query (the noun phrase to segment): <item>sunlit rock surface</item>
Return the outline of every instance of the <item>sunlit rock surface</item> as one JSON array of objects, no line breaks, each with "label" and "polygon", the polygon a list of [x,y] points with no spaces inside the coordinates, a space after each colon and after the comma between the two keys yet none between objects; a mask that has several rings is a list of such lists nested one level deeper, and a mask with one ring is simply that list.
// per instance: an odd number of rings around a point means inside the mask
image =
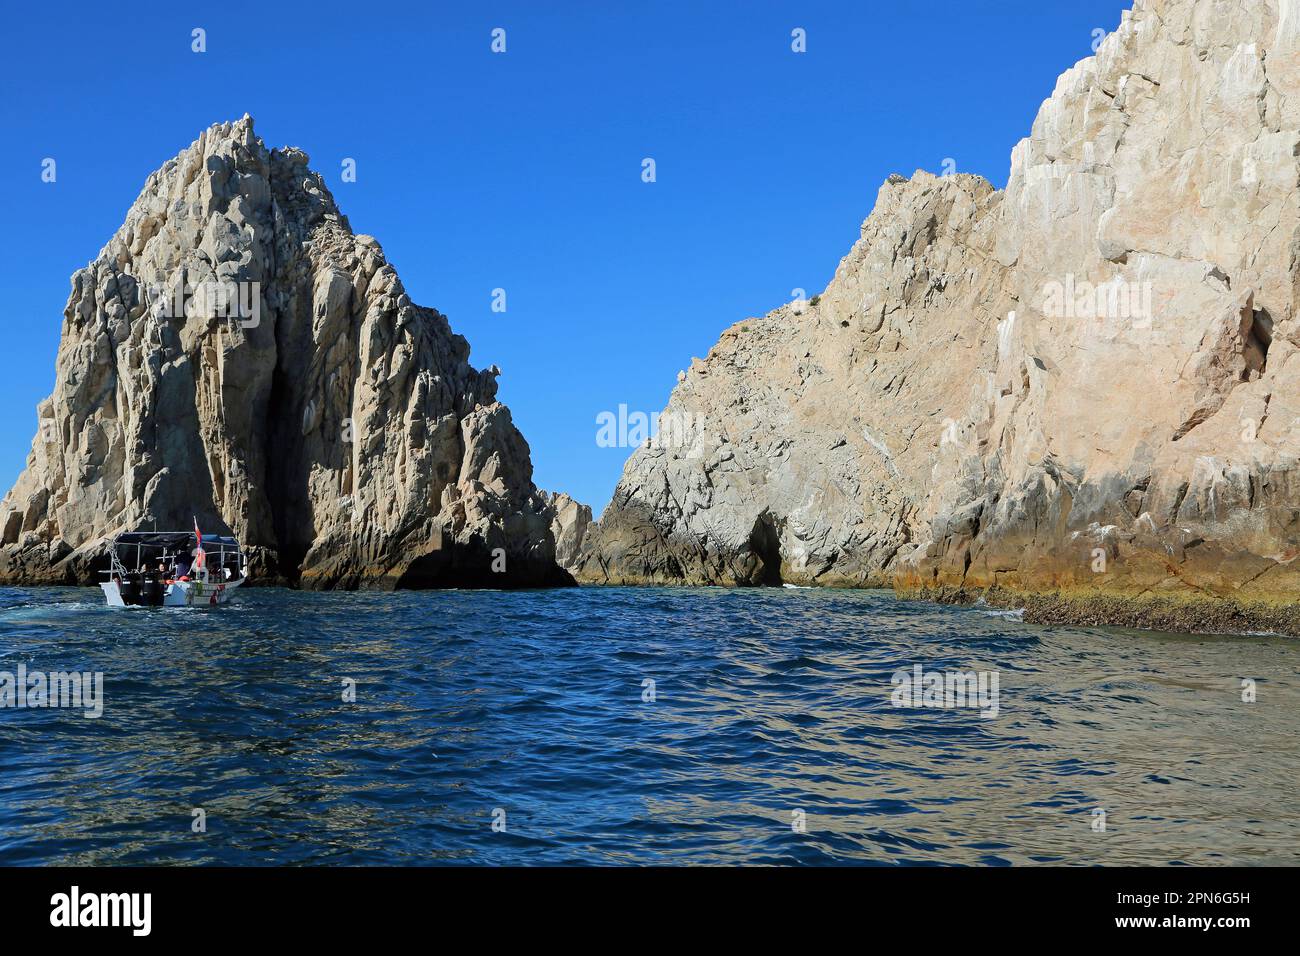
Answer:
[{"label": "sunlit rock surface", "polygon": [[[316,587],[523,586],[568,582],[555,563],[550,507],[533,485],[529,447],[496,397],[496,367],[481,372],[468,365],[469,346],[437,311],[413,304],[375,238],[355,235],[303,151],[266,148],[247,117],[207,129],[194,144],[150,176],[122,226],[91,264],[74,275],[64,318],[53,394],[38,408],[39,426],[25,471],[0,505],[0,580],[25,583],[89,581],[103,538],[122,530],[191,528],[237,535],[253,553],[254,580],[281,580]],[[224,298],[203,290],[236,290]]]},{"label": "sunlit rock surface", "polygon": [[894,585],[909,593],[1106,596],[1196,601],[1208,597],[1282,603],[1300,595],[1295,559],[1300,553],[1300,367],[1296,313],[1300,127],[1300,4],[1140,0],[1096,53],[1063,73],[1024,140],[1014,148],[1005,191],[971,175],[890,177],[855,244],[820,297],[733,325],[676,386],[665,414],[704,422],[673,447],[643,447],[631,456],[606,515],[590,533],[576,574],[586,582]]}]

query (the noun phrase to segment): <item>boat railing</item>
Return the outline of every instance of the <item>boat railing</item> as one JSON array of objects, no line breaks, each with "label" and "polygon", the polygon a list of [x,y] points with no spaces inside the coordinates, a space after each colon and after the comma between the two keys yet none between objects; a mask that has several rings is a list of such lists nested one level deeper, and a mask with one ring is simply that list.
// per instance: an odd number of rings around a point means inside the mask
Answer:
[{"label": "boat railing", "polygon": [[[109,547],[110,567],[104,570],[99,573],[110,580],[124,580],[130,575],[140,574],[150,578],[158,573],[156,569],[145,566],[142,543],[114,539]],[[247,578],[247,558],[241,547],[227,547],[224,543],[214,550],[204,549],[204,558],[201,577],[195,578],[207,584],[212,580],[211,568],[215,559],[215,567],[224,570],[227,566],[227,558],[234,558],[239,578]],[[135,546],[136,567],[132,570],[123,563],[120,548],[128,548]],[[159,557],[159,562],[165,566],[169,559],[174,559],[178,556],[164,551]]]}]

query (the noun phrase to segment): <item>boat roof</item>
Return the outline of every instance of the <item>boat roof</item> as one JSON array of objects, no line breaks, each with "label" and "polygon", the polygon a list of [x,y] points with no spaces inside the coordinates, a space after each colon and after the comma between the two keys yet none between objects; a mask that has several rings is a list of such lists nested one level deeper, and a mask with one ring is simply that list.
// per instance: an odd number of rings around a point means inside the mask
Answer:
[{"label": "boat roof", "polygon": [[[194,531],[152,531],[146,532],[122,532],[113,539],[113,545],[134,545],[172,549],[178,549],[192,546],[195,540]],[[209,550],[240,550],[239,542],[235,537],[203,534],[202,539],[205,552]]]}]

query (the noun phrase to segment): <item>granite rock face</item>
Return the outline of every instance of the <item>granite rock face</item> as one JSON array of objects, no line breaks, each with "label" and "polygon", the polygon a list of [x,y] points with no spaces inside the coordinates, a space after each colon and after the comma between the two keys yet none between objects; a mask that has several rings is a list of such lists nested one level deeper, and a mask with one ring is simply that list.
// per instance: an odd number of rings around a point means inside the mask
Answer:
[{"label": "granite rock face", "polygon": [[555,542],[555,561],[563,568],[570,570],[576,567],[583,547],[584,540],[593,518],[591,507],[581,503],[563,493],[546,493],[546,499],[552,515],[551,529]]},{"label": "granite rock face", "polygon": [[469,347],[439,312],[413,304],[375,239],[352,232],[321,178],[298,149],[268,150],[246,118],[207,129],[194,144],[150,176],[122,226],[91,264],[74,275],[64,318],[53,394],[38,408],[39,426],[24,472],[0,505],[0,580],[25,583],[90,582],[102,539],[122,530],[200,528],[238,536],[251,551],[255,580],[280,580],[312,587],[523,586],[569,582],[555,563],[549,504],[533,486],[529,447],[496,397],[496,367],[481,372],[468,365]]},{"label": "granite rock face", "polygon": [[663,418],[692,423],[673,441],[636,450],[576,569],[580,581],[643,583],[893,585],[909,593],[1008,592],[1287,602],[1300,599],[1300,335],[1296,311],[1300,270],[1300,2],[1277,0],[1245,4],[1179,0],[1139,0],[1097,52],[1064,73],[1013,156],[1006,190],[970,175],[890,177],[854,246],[821,296],[736,325],[679,380]]}]

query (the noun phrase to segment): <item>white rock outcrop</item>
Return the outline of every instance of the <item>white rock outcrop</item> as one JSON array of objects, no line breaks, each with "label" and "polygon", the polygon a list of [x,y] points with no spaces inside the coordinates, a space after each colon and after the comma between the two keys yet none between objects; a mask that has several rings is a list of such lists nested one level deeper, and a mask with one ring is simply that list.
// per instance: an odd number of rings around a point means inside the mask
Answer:
[{"label": "white rock outcrop", "polygon": [[1300,329],[1296,315],[1300,211],[1300,7],[1293,0],[1229,3],[1201,0],[1139,0],[1095,54],[1065,72],[1013,156],[1006,190],[970,175],[890,177],[856,243],[821,296],[733,326],[676,386],[665,414],[704,423],[674,447],[644,447],[630,457],[610,508],[588,536],[578,579],[604,582],[893,584],[909,592],[967,591],[1232,598],[1284,602],[1300,597]]},{"label": "white rock outcrop", "polygon": [[124,529],[191,527],[236,535],[252,550],[255,577],[319,587],[513,586],[569,581],[555,564],[550,508],[532,483],[529,447],[496,397],[496,368],[478,372],[468,364],[469,347],[440,313],[413,304],[375,238],[353,234],[321,178],[298,149],[269,150],[246,118],[212,127],[149,178],[124,223],[91,264],[74,274],[64,319],[53,394],[38,407],[39,427],[25,471],[0,505],[0,580],[12,582],[88,582],[104,538]]}]

